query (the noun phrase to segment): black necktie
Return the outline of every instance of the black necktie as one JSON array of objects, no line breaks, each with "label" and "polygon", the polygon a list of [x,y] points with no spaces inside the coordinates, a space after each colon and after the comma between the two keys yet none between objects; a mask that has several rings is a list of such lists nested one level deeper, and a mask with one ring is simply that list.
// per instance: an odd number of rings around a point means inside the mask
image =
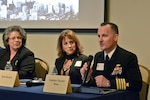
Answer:
[{"label": "black necktie", "polygon": [[110,56],[106,55],[106,61],[109,61],[109,57]]}]

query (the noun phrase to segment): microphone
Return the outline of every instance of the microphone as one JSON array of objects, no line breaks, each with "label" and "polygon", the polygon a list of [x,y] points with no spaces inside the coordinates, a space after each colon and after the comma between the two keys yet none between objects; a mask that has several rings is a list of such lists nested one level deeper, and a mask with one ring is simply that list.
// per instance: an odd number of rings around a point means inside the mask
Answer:
[{"label": "microphone", "polygon": [[34,80],[30,81],[27,81],[26,84],[27,87],[36,86],[44,85],[44,81]]},{"label": "microphone", "polygon": [[93,56],[91,55],[90,54],[86,61],[87,63],[87,69],[84,74],[84,77],[82,83],[85,84],[87,79],[88,74],[90,69],[91,63],[93,59]]}]

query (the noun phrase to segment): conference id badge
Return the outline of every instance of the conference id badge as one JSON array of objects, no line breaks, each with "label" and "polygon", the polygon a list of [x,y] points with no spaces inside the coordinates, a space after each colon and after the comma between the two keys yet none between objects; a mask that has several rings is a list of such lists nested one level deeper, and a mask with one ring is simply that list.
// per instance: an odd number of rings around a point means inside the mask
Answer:
[{"label": "conference id badge", "polygon": [[103,71],[104,69],[104,63],[97,63],[97,65],[96,70],[99,71]]},{"label": "conference id badge", "polygon": [[81,67],[82,63],[82,61],[76,61],[75,66],[76,67]]}]

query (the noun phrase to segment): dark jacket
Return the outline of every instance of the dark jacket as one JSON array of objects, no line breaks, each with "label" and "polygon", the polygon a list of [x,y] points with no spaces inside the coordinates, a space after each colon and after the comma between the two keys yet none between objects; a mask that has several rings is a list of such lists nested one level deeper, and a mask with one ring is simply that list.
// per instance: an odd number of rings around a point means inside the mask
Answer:
[{"label": "dark jacket", "polygon": [[[71,59],[74,59],[72,64],[70,68],[69,74],[71,81],[72,84],[81,84],[82,82],[81,74],[80,73],[80,69],[83,65],[86,60],[87,60],[87,56],[86,56],[82,54],[78,56],[76,55],[71,56]],[[59,76],[60,74],[60,72],[63,67],[64,62],[67,58],[68,60],[68,57],[67,56],[63,56],[65,57],[57,58],[55,61],[55,65],[58,71]],[[79,62],[82,61],[82,62],[80,66],[75,66],[75,65],[79,60]],[[70,56],[69,58],[70,59]]]},{"label": "dark jacket", "polygon": [[[18,71],[19,77],[21,79],[26,79],[24,78],[28,79],[32,79],[34,77],[35,73],[35,66],[34,53],[25,47],[21,47],[14,57],[11,62],[12,68],[13,66],[13,71]],[[1,50],[0,51],[0,69],[3,70],[4,70],[4,68],[6,64],[7,60],[8,61],[10,57],[10,52],[9,48]]]},{"label": "dark jacket", "polygon": [[1,48],[0,46],[0,50],[3,50],[2,46]]},{"label": "dark jacket", "polygon": [[[105,62],[104,59],[104,51],[103,51],[96,53],[94,60],[93,69],[93,77],[97,76],[98,75],[104,75],[109,81],[110,79],[111,84],[111,88],[116,88],[116,80],[115,82],[116,77],[121,78],[125,78],[127,84],[128,83],[129,83],[129,87],[126,89],[131,90],[140,91],[142,86],[142,80],[141,75],[138,64],[137,56],[134,54],[130,52],[125,50],[126,49],[120,48],[118,45],[115,51],[107,65],[105,64],[104,66],[104,70],[97,70],[96,67],[97,69],[97,64],[100,63],[105,63]],[[119,64],[122,69],[122,70],[121,74],[116,75],[112,75],[112,73],[117,64]]]}]

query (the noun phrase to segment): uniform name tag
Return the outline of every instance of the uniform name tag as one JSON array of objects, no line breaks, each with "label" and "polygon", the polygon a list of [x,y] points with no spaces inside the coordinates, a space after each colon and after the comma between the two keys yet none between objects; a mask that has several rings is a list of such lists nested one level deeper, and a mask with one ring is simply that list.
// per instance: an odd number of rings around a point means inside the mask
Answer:
[{"label": "uniform name tag", "polygon": [[97,63],[97,65],[96,70],[99,71],[103,71],[104,69],[104,63]]},{"label": "uniform name tag", "polygon": [[76,67],[81,67],[82,63],[82,61],[76,61],[75,66]]}]

